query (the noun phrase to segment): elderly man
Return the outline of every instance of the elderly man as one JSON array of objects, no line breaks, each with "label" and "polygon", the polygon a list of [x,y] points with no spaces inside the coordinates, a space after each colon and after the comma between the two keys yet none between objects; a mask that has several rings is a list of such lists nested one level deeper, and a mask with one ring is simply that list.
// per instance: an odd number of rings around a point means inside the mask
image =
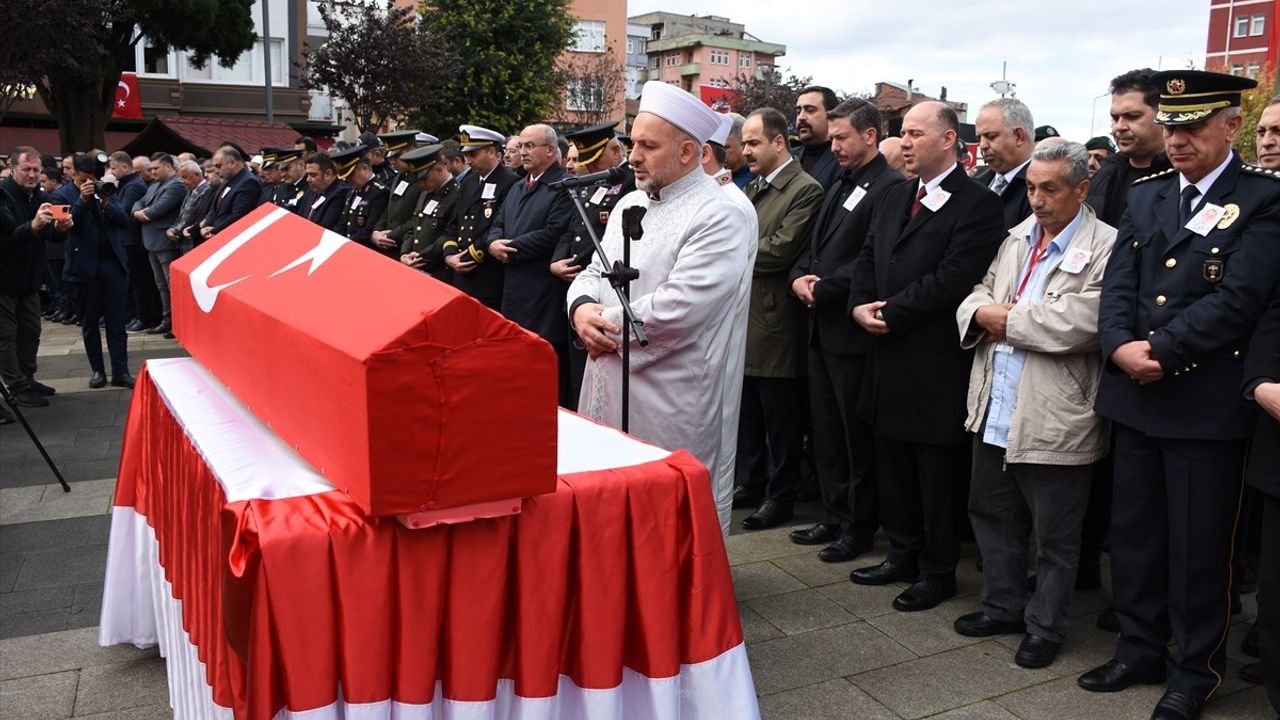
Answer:
[{"label": "elderly man", "polygon": [[724,142],[725,154],[725,165],[732,174],[732,183],[741,190],[755,177],[749,167],[743,152],[742,130],[745,123],[745,117],[737,113],[728,113],[732,123]]},{"label": "elderly man", "polygon": [[200,239],[199,223],[211,209],[215,191],[212,185],[206,180],[199,164],[193,161],[182,161],[178,167],[178,175],[187,192],[177,217],[165,234],[178,249],[180,255],[190,252],[196,241]]},{"label": "elderly man", "polygon": [[[1135,683],[1169,683],[1152,716],[1156,720],[1194,719],[1222,683],[1231,599],[1231,563],[1247,444],[1254,429],[1257,410],[1241,401],[1242,357],[1248,354],[1250,335],[1280,276],[1280,177],[1242,163],[1231,147],[1241,127],[1240,94],[1257,83],[1249,78],[1186,70],[1157,72],[1152,79],[1161,92],[1155,121],[1163,126],[1167,152],[1174,169],[1135,184],[1105,276],[1099,319],[1100,346],[1106,363],[1095,408],[1115,425],[1114,495],[1111,542],[1114,606],[1122,631],[1112,660],[1078,678],[1082,688],[1100,692],[1119,691]],[[1175,640],[1178,652],[1170,657],[1169,640]]]},{"label": "elderly man", "polygon": [[133,219],[141,225],[143,243],[150,260],[151,274],[160,298],[161,320],[158,325],[148,330],[149,334],[170,334],[172,329],[169,281],[169,265],[180,256],[179,248],[168,237],[167,230],[176,219],[187,192],[177,175],[172,156],[164,153],[156,153],[150,161],[156,180],[147,187],[145,194],[131,207]]},{"label": "elderly man", "polygon": [[[1107,424],[1091,410],[1102,362],[1097,352],[1097,312],[1103,275],[1116,233],[1083,204],[1087,191],[1089,155],[1083,145],[1059,140],[1038,144],[1025,177],[1033,215],[1012,230],[984,278],[956,311],[962,347],[978,347],[970,376],[966,428],[974,434],[969,514],[984,562],[983,609],[956,619],[954,626],[960,634],[973,637],[1026,633],[1013,659],[1021,667],[1038,668],[1052,664],[1063,642],[1076,575],[1081,529],[1094,463],[1108,452]],[[1029,598],[1026,577],[1028,537],[1034,532],[1038,585]]]},{"label": "elderly man", "polygon": [[917,181],[900,183],[886,194],[873,217],[866,242],[855,264],[849,306],[853,319],[872,335],[858,412],[873,427],[883,526],[890,541],[890,552],[882,564],[853,571],[852,583],[882,586],[901,581],[913,583],[892,601],[898,611],[926,610],[955,595],[955,569],[959,554],[958,528],[968,456],[963,424],[972,351],[961,349],[955,339],[954,312],[984,274],[1006,234],[999,198],[966,175],[955,159],[959,120],[948,104],[932,101],[915,105],[903,119],[903,150],[908,168],[919,176]]},{"label": "elderly man", "polygon": [[[719,124],[715,113],[693,96],[661,81],[645,83],[638,116],[630,131],[635,144],[630,156],[638,189],[616,205],[602,242],[610,260],[622,258],[623,214],[631,207],[644,208],[643,235],[633,242],[632,261],[641,274],[631,286],[632,305],[650,340],[648,347],[631,346],[630,432],[661,447],[685,447],[708,468],[723,533],[728,530],[751,279],[757,240],[756,217],[737,204],[698,165],[702,147]],[[579,411],[601,422],[616,425],[621,422],[621,383],[620,332],[629,331],[598,254],[570,287],[570,317],[590,356]]]},{"label": "elderly man", "polygon": [[979,112],[976,124],[980,152],[987,168],[975,175],[974,179],[986,185],[1001,198],[1006,229],[1012,229],[1031,215],[1026,188],[1025,174],[1035,145],[1032,115],[1026,105],[1015,98],[1002,98],[986,103]]},{"label": "elderly man", "polygon": [[908,172],[905,161],[903,158],[901,146],[901,138],[897,137],[887,137],[880,142],[879,147],[880,154],[883,154],[890,168],[901,174],[908,179],[915,179]]},{"label": "elderly man", "polygon": [[1257,165],[1270,170],[1280,171],[1280,94],[1271,99],[1259,118],[1256,131],[1256,143]]}]

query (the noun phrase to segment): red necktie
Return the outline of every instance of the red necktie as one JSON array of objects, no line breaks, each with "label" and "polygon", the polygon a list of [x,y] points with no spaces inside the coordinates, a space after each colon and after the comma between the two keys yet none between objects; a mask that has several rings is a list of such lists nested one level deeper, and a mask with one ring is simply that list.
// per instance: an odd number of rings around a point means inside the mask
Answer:
[{"label": "red necktie", "polygon": [[532,176],[526,176],[524,183],[524,189],[526,193],[532,189],[534,182]]},{"label": "red necktie", "polygon": [[910,215],[912,218],[916,216],[922,207],[922,200],[926,194],[926,188],[922,185],[919,190],[913,203],[910,210]]}]

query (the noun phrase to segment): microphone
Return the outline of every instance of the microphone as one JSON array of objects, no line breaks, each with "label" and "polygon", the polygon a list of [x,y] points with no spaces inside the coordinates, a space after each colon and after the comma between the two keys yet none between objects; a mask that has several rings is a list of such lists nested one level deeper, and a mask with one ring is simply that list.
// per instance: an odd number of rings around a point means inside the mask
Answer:
[{"label": "microphone", "polygon": [[647,208],[640,206],[632,206],[623,210],[623,232],[625,237],[631,240],[638,240],[643,236],[644,232],[641,222],[647,212]]},{"label": "microphone", "polygon": [[571,189],[596,184],[602,181],[612,184],[619,182],[623,179],[624,173],[618,166],[607,170],[576,177],[571,177],[553,183],[549,183],[549,187],[556,189]]}]

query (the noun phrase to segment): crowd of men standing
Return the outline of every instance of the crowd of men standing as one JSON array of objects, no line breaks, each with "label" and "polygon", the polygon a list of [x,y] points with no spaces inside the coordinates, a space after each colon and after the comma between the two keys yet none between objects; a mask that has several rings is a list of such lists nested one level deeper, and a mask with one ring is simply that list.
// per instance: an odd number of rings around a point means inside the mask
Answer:
[{"label": "crowd of men standing", "polygon": [[[869,551],[880,528],[889,540],[885,561],[851,571],[852,583],[909,585],[892,602],[903,613],[930,609],[953,597],[960,544],[971,529],[983,561],[983,610],[956,618],[955,631],[968,636],[1023,635],[1013,661],[1030,669],[1050,665],[1065,641],[1073,591],[1101,586],[1100,552],[1110,544],[1114,605],[1098,624],[1120,635],[1113,660],[1079,677],[1083,689],[1110,693],[1137,683],[1168,683],[1152,718],[1194,719],[1223,681],[1227,624],[1241,593],[1258,587],[1260,614],[1244,650],[1264,659],[1242,671],[1280,706],[1280,164],[1280,98],[1271,100],[1258,124],[1258,166],[1246,165],[1230,147],[1241,126],[1240,95],[1253,81],[1207,72],[1134,70],[1111,81],[1112,137],[1077,144],[1035,127],[1029,107],[1013,98],[983,105],[975,122],[984,168],[969,176],[958,117],[945,102],[924,102],[909,109],[899,138],[887,138],[878,108],[815,86],[800,91],[794,124],[773,108],[719,118],[695,161],[754,222],[735,453],[730,454],[733,505],[753,509],[741,524],[751,531],[790,521],[810,463],[824,512],[821,522],[789,534],[827,562],[850,562]],[[95,388],[107,383],[98,326],[105,326],[113,384],[131,387],[125,333],[171,333],[167,266],[262,203],[273,203],[460,290],[548,341],[558,355],[560,404],[576,409],[588,364],[616,350],[598,298],[570,298],[570,284],[594,262],[592,237],[617,232],[614,208],[637,187],[625,141],[610,123],[565,135],[537,123],[512,136],[469,124],[445,141],[417,130],[362,136],[358,145],[321,153],[307,137],[290,148],[263,148],[252,169],[245,149],[228,142],[203,166],[190,156],[78,153],[49,168],[34,148],[17,148],[0,197],[0,372],[21,405],[44,406],[53,390],[35,380],[41,285],[51,293],[46,318],[81,324]],[[662,185],[638,162],[650,200],[662,200]],[[566,190],[563,179],[613,170],[598,181]],[[679,98],[664,117],[683,130]]]}]

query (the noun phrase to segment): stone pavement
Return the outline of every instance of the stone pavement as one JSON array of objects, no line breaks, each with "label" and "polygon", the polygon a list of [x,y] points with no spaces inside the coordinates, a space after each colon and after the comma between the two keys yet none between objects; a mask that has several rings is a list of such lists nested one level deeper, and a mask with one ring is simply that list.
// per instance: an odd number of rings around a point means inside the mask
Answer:
[{"label": "stone pavement", "polygon": [[[764,718],[781,720],[929,718],[1011,720],[1146,720],[1161,689],[1145,687],[1111,695],[1088,694],[1074,686],[1076,674],[1109,658],[1114,638],[1094,628],[1093,621],[1107,602],[1106,592],[1079,593],[1073,606],[1074,626],[1057,663],[1043,670],[1025,670],[1011,662],[1018,637],[983,640],[960,637],[950,628],[954,617],[978,608],[979,579],[970,545],[960,568],[959,597],[934,610],[911,615],[894,612],[889,603],[900,587],[861,587],[846,581],[853,564],[827,565],[817,561],[814,550],[792,545],[783,528],[757,533],[734,532],[727,545],[749,654]],[[153,649],[97,646],[96,636],[108,535],[108,514],[129,392],[112,388],[91,391],[78,328],[45,324],[39,377],[59,391],[48,408],[27,409],[26,415],[74,488],[72,494],[63,494],[18,424],[0,427],[0,720],[95,718],[99,720],[147,720],[170,717],[164,662]],[[1228,646],[1229,672],[1218,697],[1203,717],[1211,720],[1272,720],[1263,689],[1238,680],[1239,644],[1254,609],[1253,596],[1245,596],[1245,612],[1235,618]],[[146,335],[130,337],[130,366],[136,369],[144,359],[184,355],[177,343]],[[814,521],[818,508],[803,504],[793,527]],[[875,551],[855,564],[878,562],[883,556],[882,536]]]}]

